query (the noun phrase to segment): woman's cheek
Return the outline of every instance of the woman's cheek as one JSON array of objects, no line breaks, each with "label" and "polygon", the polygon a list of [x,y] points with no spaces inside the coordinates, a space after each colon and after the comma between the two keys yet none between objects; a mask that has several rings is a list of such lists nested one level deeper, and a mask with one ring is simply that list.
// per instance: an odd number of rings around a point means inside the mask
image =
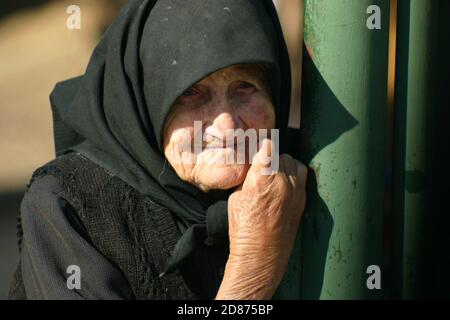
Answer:
[{"label": "woman's cheek", "polygon": [[275,118],[274,109],[272,105],[269,101],[258,99],[254,99],[247,104],[245,108],[243,108],[241,114],[244,121],[245,121],[249,128],[260,129],[270,129],[274,128],[275,124]]},{"label": "woman's cheek", "polygon": [[169,142],[165,149],[165,153],[166,157],[170,163],[176,170],[178,173],[180,166],[183,167],[191,165],[195,161],[192,157],[192,149],[193,147],[191,138],[193,133],[193,128],[179,128],[172,131],[170,135]]}]

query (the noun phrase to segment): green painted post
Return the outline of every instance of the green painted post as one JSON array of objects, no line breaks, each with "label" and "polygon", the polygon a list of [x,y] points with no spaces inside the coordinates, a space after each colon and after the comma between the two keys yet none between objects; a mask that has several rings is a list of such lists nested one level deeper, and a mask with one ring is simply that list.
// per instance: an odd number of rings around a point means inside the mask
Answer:
[{"label": "green painted post", "polygon": [[396,82],[394,166],[394,213],[396,217],[395,232],[396,236],[395,265],[398,277],[395,294],[397,298],[424,298],[426,283],[425,265],[427,222],[426,202],[427,190],[425,186],[428,168],[427,160],[429,148],[430,115],[437,101],[433,99],[436,94],[435,87],[436,71],[433,66],[436,60],[435,48],[437,44],[438,26],[438,11],[439,1],[419,0],[410,1],[404,0],[399,1],[398,13],[397,78]]},{"label": "green painted post", "polygon": [[[366,272],[368,266],[377,264],[381,269],[381,284],[383,289],[382,245],[383,241],[383,205],[385,146],[385,135],[387,116],[388,45],[389,29],[389,0],[305,0],[305,46],[303,71],[302,130],[302,146],[303,160],[313,168],[315,175],[309,175],[308,202],[302,224],[300,252],[301,257],[299,290],[301,299],[359,299],[380,297],[383,290],[368,290],[366,281],[369,276]],[[381,29],[369,30],[366,23],[370,15],[366,11],[371,4],[380,7]]]}]

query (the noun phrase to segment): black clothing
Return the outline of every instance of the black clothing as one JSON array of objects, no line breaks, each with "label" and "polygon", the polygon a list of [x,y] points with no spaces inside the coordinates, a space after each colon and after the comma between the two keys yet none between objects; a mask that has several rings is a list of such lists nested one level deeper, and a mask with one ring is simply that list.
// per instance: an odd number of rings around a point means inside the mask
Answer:
[{"label": "black clothing", "polygon": [[[61,156],[36,170],[22,204],[22,219],[23,237],[21,255],[21,265],[17,271],[10,295],[12,299],[30,298],[71,299],[192,299],[196,298],[213,299],[222,280],[226,260],[219,257],[227,255],[227,247],[215,248],[203,246],[203,256],[210,257],[209,274],[202,275],[194,271],[197,267],[195,259],[188,260],[179,271],[161,276],[165,263],[181,233],[176,216],[101,167],[76,152]],[[68,265],[79,265],[81,273],[81,289],[69,290],[66,284]]]},{"label": "black clothing", "polygon": [[[110,275],[116,267],[125,275],[134,297],[160,299],[183,298],[213,298],[217,290],[228,255],[227,199],[233,190],[217,191],[206,193],[179,178],[165,158],[162,148],[162,132],[170,107],[179,95],[201,79],[218,70],[232,65],[250,63],[268,63],[274,68],[274,103],[276,114],[276,127],[279,131],[280,153],[288,151],[287,128],[290,104],[290,64],[279,21],[272,0],[130,0],[122,9],[95,49],[84,75],[58,84],[51,95],[56,153],[57,159],[38,171],[55,176],[72,213],[63,210],[61,220],[70,216],[78,217],[83,228],[75,228],[75,224],[69,223],[80,235],[86,232],[85,240],[112,263],[103,265]],[[128,297],[130,292],[119,278],[100,278],[102,286],[122,288],[109,297]],[[61,203],[61,198],[50,197],[47,204],[26,196],[25,203],[32,207],[48,206],[54,203]],[[56,251],[54,256],[46,256],[50,264],[54,260],[59,262],[50,268],[61,273],[63,259]],[[44,248],[52,248],[56,239],[43,235],[38,239]],[[21,293],[20,272],[16,272],[17,278],[12,287],[14,292]],[[24,226],[24,242],[32,230]],[[85,251],[78,247],[89,256],[92,248],[88,247]],[[33,284],[27,283],[25,289]]]},{"label": "black clothing", "polygon": [[276,126],[280,131],[280,151],[285,152],[287,143],[286,135],[291,87],[289,59],[276,12],[271,0],[157,0],[131,0],[124,6],[94,51],[86,72],[83,76],[63,82],[57,85],[51,97],[55,119],[55,144],[59,155],[68,150],[75,150],[111,172],[184,220],[189,227],[175,247],[167,266],[174,268],[191,254],[209,237],[207,243],[217,243],[219,239],[228,239],[227,226],[227,199],[232,190],[217,192],[214,197],[181,180],[167,163],[161,147],[164,122],[171,106],[180,94],[206,76],[222,68],[237,64],[252,63],[267,63],[274,67],[275,89]]},{"label": "black clothing", "polygon": [[[22,239],[21,262],[15,274],[15,278],[10,289],[10,299],[56,299],[69,300],[86,299],[94,300],[133,299],[134,295],[128,282],[121,270],[101,254],[90,242],[82,225],[78,220],[74,209],[67,199],[64,189],[60,186],[57,178],[51,175],[45,175],[36,179],[26,193],[21,205],[21,213],[22,227],[27,235]],[[82,285],[80,290],[69,290],[67,286],[67,268],[71,265],[76,265],[80,267]]]}]

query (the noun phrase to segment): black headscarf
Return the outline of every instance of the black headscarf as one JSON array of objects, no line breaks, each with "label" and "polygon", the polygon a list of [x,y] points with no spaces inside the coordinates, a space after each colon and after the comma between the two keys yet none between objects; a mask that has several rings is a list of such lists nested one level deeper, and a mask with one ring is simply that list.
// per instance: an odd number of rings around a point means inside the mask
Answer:
[{"label": "black headscarf", "polygon": [[51,96],[54,119],[55,143],[57,155],[72,151],[79,152],[117,176],[161,205],[169,209],[189,226],[177,244],[167,266],[167,272],[178,266],[202,244],[214,245],[228,240],[227,199],[231,191],[205,193],[180,179],[165,159],[162,148],[162,133],[165,119],[172,104],[181,93],[206,76],[222,68],[237,64],[252,63],[268,63],[274,67],[276,124],[280,131],[280,151],[285,150],[286,133],[290,98],[290,74],[289,59],[275,8],[270,0],[131,0],[122,9],[94,51],[84,76],[58,83]]}]

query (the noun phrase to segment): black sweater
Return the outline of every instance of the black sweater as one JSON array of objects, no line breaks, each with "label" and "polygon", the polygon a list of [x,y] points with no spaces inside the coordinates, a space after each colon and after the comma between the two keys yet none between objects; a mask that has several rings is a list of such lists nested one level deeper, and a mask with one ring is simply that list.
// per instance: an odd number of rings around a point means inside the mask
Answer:
[{"label": "black sweater", "polygon": [[[222,258],[226,253],[226,248],[204,247],[208,259],[188,261],[182,269],[171,274],[159,276],[169,255],[185,226],[166,209],[160,206],[99,166],[77,153],[72,153],[57,158],[35,171],[21,205],[21,223],[19,227],[19,239],[21,243],[21,260],[11,285],[10,298],[16,299],[177,299],[214,298],[221,281],[226,260]],[[67,268],[74,265],[80,268],[81,289],[67,287],[67,280],[74,272]],[[200,275],[195,272],[197,262],[210,264],[211,273]]]}]

